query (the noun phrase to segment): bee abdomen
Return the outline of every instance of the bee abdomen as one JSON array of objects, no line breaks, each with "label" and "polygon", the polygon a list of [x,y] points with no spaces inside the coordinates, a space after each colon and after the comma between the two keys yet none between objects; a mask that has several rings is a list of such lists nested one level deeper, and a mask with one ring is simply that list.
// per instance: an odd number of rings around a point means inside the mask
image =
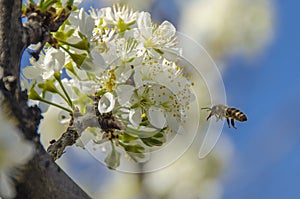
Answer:
[{"label": "bee abdomen", "polygon": [[235,108],[228,108],[226,112],[227,113],[226,116],[229,117],[230,117],[239,121],[247,121],[247,118],[245,114],[239,110]]}]

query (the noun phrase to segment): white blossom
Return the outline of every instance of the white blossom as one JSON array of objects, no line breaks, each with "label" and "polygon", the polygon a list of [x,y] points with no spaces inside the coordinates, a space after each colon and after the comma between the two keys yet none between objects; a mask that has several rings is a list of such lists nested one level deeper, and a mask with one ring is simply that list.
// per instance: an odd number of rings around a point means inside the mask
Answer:
[{"label": "white blossom", "polygon": [[144,48],[149,49],[152,54],[156,55],[158,50],[159,50],[163,52],[166,51],[166,52],[171,51],[180,52],[180,49],[176,47],[177,43],[176,30],[174,26],[169,22],[168,21],[164,21],[161,25],[154,25],[151,20],[151,16],[149,13],[145,12],[141,12],[138,16],[137,21],[137,29],[135,32],[135,36],[138,41],[142,44]]},{"label": "white blossom", "polygon": [[112,8],[110,7],[103,9],[107,12],[105,12],[104,22],[105,20],[107,24],[112,24],[117,26],[121,24],[119,23],[125,23],[123,24],[128,25],[133,24],[136,19],[136,12],[133,12],[133,10],[124,5],[122,6],[119,5],[121,4],[114,4]]},{"label": "white blossom", "polygon": [[183,15],[178,28],[184,33],[189,35],[198,41],[200,44],[204,45],[214,58],[220,58],[220,57],[232,54],[251,55],[255,54],[265,47],[273,36],[274,16],[271,0],[242,1],[236,0],[208,0],[200,1],[192,0],[190,4],[182,4]]},{"label": "white blossom", "polygon": [[83,8],[81,8],[79,12],[72,12],[72,13],[68,19],[71,22],[72,26],[76,28],[79,32],[83,34],[89,39],[92,35],[93,30],[95,25],[95,22],[93,18],[85,12]]},{"label": "white blossom", "polygon": [[[36,100],[39,106],[43,103],[62,109],[57,112],[57,123],[66,124],[71,120],[71,124],[82,136],[92,128],[96,128],[95,132],[84,136],[83,140],[78,142],[79,146],[89,145],[89,139],[93,142],[93,146],[97,145],[104,146],[109,141],[110,148],[104,161],[112,168],[119,164],[121,153],[126,154],[136,161],[146,159],[145,152],[149,146],[162,146],[166,141],[167,132],[177,133],[186,120],[190,105],[194,99],[189,78],[182,71],[184,67],[175,62],[182,51],[177,45],[176,29],[170,22],[166,21],[157,25],[152,22],[150,14],[146,12],[134,12],[126,6],[117,4],[110,8],[105,8],[98,10],[91,9],[89,16],[83,9],[69,17],[69,23],[64,25],[64,30],[67,34],[60,38],[61,42],[59,51],[51,48],[40,56],[40,60],[23,69],[24,76],[29,80],[22,85],[35,95],[31,98]],[[107,128],[103,129],[99,119],[98,110],[101,115],[105,114],[108,118],[104,121]],[[126,135],[135,137],[128,144],[126,140]],[[117,149],[111,152],[115,144]],[[45,81],[50,84],[44,86]]]},{"label": "white blossom", "polygon": [[27,66],[21,70],[23,74],[27,79],[34,79],[38,82],[41,82],[48,79],[53,78],[54,72],[62,71],[61,70],[65,63],[65,54],[62,50],[53,48],[52,47],[48,49],[47,48],[46,54],[41,54],[39,60],[37,61],[31,60],[31,62],[32,66]]}]

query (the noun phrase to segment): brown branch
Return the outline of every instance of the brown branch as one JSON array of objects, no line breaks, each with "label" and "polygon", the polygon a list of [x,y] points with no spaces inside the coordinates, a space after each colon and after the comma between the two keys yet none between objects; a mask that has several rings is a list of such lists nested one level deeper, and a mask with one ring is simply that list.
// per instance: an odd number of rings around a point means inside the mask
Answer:
[{"label": "brown branch", "polygon": [[17,195],[16,199],[57,199],[61,198],[68,199],[81,199],[90,198],[87,194],[82,191],[72,180],[59,166],[55,164],[54,160],[46,153],[43,147],[38,143],[36,149],[36,154],[32,160],[26,165],[26,172],[24,172],[22,178],[23,182],[19,183],[16,188],[17,188]]},{"label": "brown branch", "polygon": [[[110,134],[116,130],[123,130],[124,128],[123,124],[114,118],[111,112],[101,115],[97,107],[98,102],[96,98],[94,104],[95,105],[86,105],[86,114],[81,114],[78,108],[75,109],[68,127],[67,129],[61,136],[58,140],[52,140],[49,147],[47,149],[48,154],[55,160],[61,157],[64,151],[67,146],[71,146],[76,143],[77,140],[84,130],[89,127],[95,127],[99,128],[104,132]],[[114,139],[113,135],[111,138]]]},{"label": "brown branch", "polygon": [[76,143],[76,141],[79,137],[79,136],[75,128],[73,127],[68,127],[67,129],[57,141],[54,140],[50,142],[50,146],[47,149],[47,153],[55,160],[59,159],[62,155],[64,153],[64,149],[68,146],[71,146]]},{"label": "brown branch", "polygon": [[[46,152],[40,143],[37,130],[41,117],[40,110],[36,107],[27,107],[27,94],[21,91],[20,86],[20,61],[23,51],[33,39],[28,38],[29,31],[21,25],[21,0],[0,0],[0,6],[1,10],[0,15],[0,70],[3,70],[3,77],[0,77],[0,90],[4,96],[8,107],[11,111],[18,122],[18,127],[23,134],[25,138],[34,142],[36,146],[36,152],[33,158],[25,167],[21,172],[21,176],[23,176],[16,186],[17,190],[17,198],[29,198],[33,199],[48,198],[89,198],[89,196],[80,189],[54,162],[50,156]],[[38,36],[34,37],[43,40],[43,35]],[[38,30],[35,34],[41,34]]]},{"label": "brown branch", "polygon": [[38,5],[29,3],[26,10],[23,14],[27,17],[27,22],[24,23],[24,33],[23,42],[27,44],[27,45],[41,43],[40,47],[35,51],[29,53],[37,60],[39,59],[39,55],[43,48],[47,42],[55,48],[59,47],[57,40],[52,36],[51,32],[56,32],[69,16],[71,12],[72,8],[68,6],[61,11],[58,16],[54,7],[50,7],[49,9],[41,11]]}]

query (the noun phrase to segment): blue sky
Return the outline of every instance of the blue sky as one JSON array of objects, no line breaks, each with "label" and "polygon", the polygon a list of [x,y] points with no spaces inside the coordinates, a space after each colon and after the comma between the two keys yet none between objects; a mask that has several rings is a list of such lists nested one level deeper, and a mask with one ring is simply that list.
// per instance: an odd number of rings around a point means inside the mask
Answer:
[{"label": "blue sky", "polygon": [[[300,38],[299,12],[300,2],[288,0],[286,1],[276,1],[276,25],[275,36],[272,42],[264,52],[255,61],[246,61],[242,59],[232,58],[228,64],[230,66],[224,75],[224,83],[226,88],[228,100],[228,104],[241,108],[247,115],[249,120],[245,123],[238,123],[238,133],[231,129],[224,132],[230,137],[236,150],[234,156],[235,160],[228,167],[223,181],[224,189],[224,194],[223,199],[270,199],[293,198],[300,198],[299,186],[300,178],[300,128],[298,123],[300,123],[300,67],[298,66],[300,62]],[[175,22],[178,15],[178,8],[164,9],[171,5],[165,2],[171,2],[172,0],[166,1],[157,1],[151,15],[160,17]],[[171,10],[174,12],[161,12],[161,10]],[[96,172],[91,172],[94,176]],[[99,176],[104,173],[99,173]]]},{"label": "blue sky", "polygon": [[300,137],[299,118],[300,106],[299,108],[300,94],[300,70],[299,66],[300,56],[300,42],[299,38],[300,32],[298,9],[300,3],[295,1],[285,1],[277,2],[277,25],[274,40],[264,54],[254,62],[246,63],[240,60],[231,60],[231,66],[224,76],[224,82],[227,90],[228,102],[231,104],[238,104],[248,115],[249,121],[244,124],[240,134],[232,134],[230,135],[236,148],[236,165],[232,164],[232,170],[228,171],[235,177],[224,179],[224,199],[237,198],[249,199],[256,198],[272,199],[287,198],[300,198],[299,188],[300,166]]}]

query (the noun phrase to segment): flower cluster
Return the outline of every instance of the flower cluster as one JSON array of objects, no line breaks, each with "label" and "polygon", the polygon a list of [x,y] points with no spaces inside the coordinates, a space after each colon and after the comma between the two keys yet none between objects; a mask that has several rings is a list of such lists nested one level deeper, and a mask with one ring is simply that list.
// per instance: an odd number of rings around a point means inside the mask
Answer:
[{"label": "flower cluster", "polygon": [[[31,65],[22,69],[24,77],[23,87],[29,91],[30,104],[37,104],[41,107],[42,111],[47,112],[49,105],[62,109],[58,116],[60,124],[69,122],[69,125],[74,127],[83,140],[84,131],[88,133],[89,141],[93,141],[94,145],[102,145],[110,142],[111,151],[104,160],[109,168],[116,168],[119,164],[121,151],[126,153],[130,158],[136,161],[143,159],[146,148],[162,146],[185,123],[191,102],[194,98],[191,89],[192,84],[184,72],[184,66],[178,65],[178,58],[181,54],[181,49],[178,44],[175,27],[167,20],[161,24],[154,24],[149,13],[145,12],[134,12],[126,6],[121,6],[117,4],[112,7],[104,8],[99,10],[91,9],[88,14],[82,9],[73,13],[54,35],[59,45],[58,49],[46,46],[38,61],[32,60]],[[77,143],[84,147],[86,143]]]}]

